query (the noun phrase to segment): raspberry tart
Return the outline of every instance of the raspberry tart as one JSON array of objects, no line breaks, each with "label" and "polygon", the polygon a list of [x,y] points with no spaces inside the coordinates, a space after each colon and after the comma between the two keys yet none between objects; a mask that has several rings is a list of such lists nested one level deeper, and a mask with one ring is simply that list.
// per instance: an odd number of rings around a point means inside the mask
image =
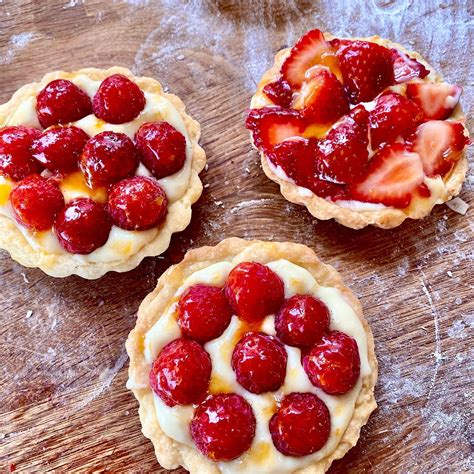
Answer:
[{"label": "raspberry tart", "polygon": [[377,364],[371,330],[363,317],[360,304],[333,268],[320,262],[312,250],[303,245],[291,243],[272,243],[229,238],[214,247],[204,247],[188,252],[182,262],[169,268],[159,279],[156,289],[146,297],[139,309],[137,322],[126,343],[130,361],[128,386],[140,403],[139,413],[143,432],[153,443],[158,461],[165,469],[174,469],[181,465],[193,473],[262,473],[325,472],[334,460],[341,458],[358,440],[361,429],[376,406],[373,392],[377,377]]},{"label": "raspberry tart", "polygon": [[38,267],[51,276],[62,277],[74,274],[90,279],[97,278],[109,271],[127,271],[137,266],[144,257],[158,255],[167,249],[172,233],[184,230],[191,220],[191,206],[201,195],[202,185],[198,175],[205,165],[206,157],[199,143],[200,125],[186,114],[184,105],[177,96],[165,93],[158,81],[145,77],[135,77],[127,69],[115,67],[107,70],[90,68],[72,72],[54,72],[46,75],[40,82],[27,85],[18,90],[8,103],[0,106],[0,247],[7,250],[15,260],[28,267]]},{"label": "raspberry tart", "polygon": [[465,150],[469,142],[464,116],[459,103],[462,87],[449,84],[416,52],[409,52],[400,45],[379,37],[342,39],[316,29],[308,32],[293,46],[277,53],[273,67],[265,73],[252,100],[246,124],[251,133],[254,146],[260,151],[263,170],[268,177],[279,184],[283,195],[292,202],[304,205],[318,219],[334,219],[346,226],[357,229],[370,225],[386,228],[398,226],[407,218],[418,219],[428,215],[436,204],[444,203],[459,193],[467,170]]}]

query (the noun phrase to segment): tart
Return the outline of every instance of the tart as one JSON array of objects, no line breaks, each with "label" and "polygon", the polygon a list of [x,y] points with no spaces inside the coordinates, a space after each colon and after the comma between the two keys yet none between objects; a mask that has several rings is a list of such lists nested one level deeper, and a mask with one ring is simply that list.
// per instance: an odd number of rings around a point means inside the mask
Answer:
[{"label": "tart", "polygon": [[135,268],[145,256],[157,256],[167,249],[172,234],[185,229],[191,218],[191,206],[202,194],[202,185],[198,175],[205,165],[205,153],[199,145],[200,125],[185,112],[184,104],[177,96],[165,93],[158,81],[147,77],[136,77],[127,69],[114,67],[107,70],[89,68],[71,72],[54,72],[46,75],[40,82],[27,85],[18,90],[8,102],[0,106],[0,247],[8,251],[15,260],[27,267],[38,267],[51,276],[60,277],[76,274],[89,279],[97,278],[109,271],[123,272]]},{"label": "tart", "polygon": [[406,218],[419,219],[429,214],[434,205],[444,203],[459,193],[467,170],[465,151],[469,138],[459,100],[462,90],[460,86],[448,84],[417,52],[409,52],[400,45],[379,37],[342,39],[316,29],[308,32],[293,46],[277,53],[273,67],[265,73],[252,100],[246,124],[251,133],[254,146],[260,151],[263,170],[268,177],[279,184],[283,196],[292,202],[304,205],[318,219],[334,219],[345,226],[357,229],[370,225],[386,228],[398,227]]},{"label": "tart", "polygon": [[305,473],[326,471],[334,460],[342,457],[357,442],[361,429],[376,406],[373,392],[377,377],[377,364],[371,330],[363,317],[360,303],[333,268],[322,263],[308,246],[292,243],[275,243],[228,238],[214,247],[204,247],[188,252],[181,263],[171,267],[161,276],[154,291],[147,296],[139,308],[137,323],[127,339],[126,346],[130,359],[128,387],[138,400],[143,434],[152,441],[158,461],[166,469],[174,469],[181,465],[192,473]]}]

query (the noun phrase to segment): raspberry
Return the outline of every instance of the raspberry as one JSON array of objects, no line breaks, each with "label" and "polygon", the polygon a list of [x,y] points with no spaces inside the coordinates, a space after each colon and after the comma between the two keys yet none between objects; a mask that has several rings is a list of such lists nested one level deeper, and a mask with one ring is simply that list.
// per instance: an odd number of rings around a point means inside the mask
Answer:
[{"label": "raspberry", "polygon": [[282,344],[274,337],[260,333],[249,333],[237,343],[234,349],[232,357],[232,367],[236,375],[238,381],[244,388],[250,392],[258,394],[266,392],[278,390],[284,382],[286,374],[287,354]]},{"label": "raspberry", "polygon": [[244,262],[239,264],[230,272],[225,289],[225,293],[233,309],[241,319],[251,322],[261,320],[266,316],[276,312],[282,304],[284,297],[284,285],[280,278],[268,267],[259,263],[253,262]]},{"label": "raspberry", "polygon": [[146,101],[144,94],[138,86],[124,75],[118,74],[114,74],[103,80],[93,99],[93,106],[94,114],[99,118],[109,123],[116,124],[120,124],[128,122],[136,118],[145,107]]},{"label": "raspberry", "polygon": [[91,187],[106,186],[129,176],[133,174],[137,167],[139,162],[137,151],[131,139],[123,133],[119,133],[107,131],[96,135],[87,142],[82,154],[79,165],[85,177],[87,184]]},{"label": "raspberry", "polygon": [[196,404],[201,402],[206,397],[212,368],[210,358],[206,351],[195,341],[179,338],[165,345],[154,362],[150,374],[150,384],[152,389],[168,406]]},{"label": "raspberry", "polygon": [[56,217],[64,206],[64,198],[56,182],[44,178],[39,175],[30,175],[15,185],[10,194],[10,200],[14,215],[17,221],[24,226],[34,231],[42,231],[50,229],[53,225]]},{"label": "raspberry", "polygon": [[40,123],[43,128],[59,124],[65,124],[76,121],[92,113],[92,107],[90,98],[84,91],[70,81],[62,79],[58,79],[52,81],[38,94],[36,108],[38,118]]},{"label": "raspberry", "polygon": [[284,398],[281,402],[277,412],[272,417],[269,424],[269,427],[273,442],[278,451],[288,456],[305,456],[313,453],[321,449],[326,443],[330,434],[330,413],[324,402],[319,399],[316,395],[309,393],[291,393]]},{"label": "raspberry", "polygon": [[80,254],[89,254],[106,243],[111,229],[111,224],[103,205],[89,198],[80,197],[69,201],[58,217],[55,224],[55,231],[60,243],[69,253]]},{"label": "raspberry", "polygon": [[141,155],[141,161],[157,179],[160,179],[178,172],[183,166],[186,159],[186,141],[184,136],[169,123],[162,121],[160,122],[151,122],[142,124],[135,136],[136,145]]},{"label": "raspberry", "polygon": [[135,177],[125,179],[117,183],[113,186],[108,198],[107,209],[114,223],[119,227],[128,230],[145,230],[156,226],[166,218],[168,201],[165,192],[157,182],[151,178],[140,176],[133,176]]},{"label": "raspberry", "polygon": [[67,174],[76,170],[78,166],[78,161],[85,145],[89,138],[86,132],[79,128],[74,126],[66,126],[64,127],[57,127],[51,128],[43,132],[43,134],[34,140],[31,147],[32,152],[32,156],[46,168],[51,171]]},{"label": "raspberry", "polygon": [[31,145],[34,139],[40,135],[41,131],[32,127],[18,126],[11,126],[0,129],[0,175],[3,175],[15,181],[19,181],[31,174],[40,173],[42,168],[33,158],[31,152]]},{"label": "raspberry", "polygon": [[200,451],[213,461],[229,461],[238,457],[250,448],[256,429],[256,420],[251,407],[244,398],[236,394],[217,394],[210,397],[196,409],[190,425],[192,438]]},{"label": "raspberry", "polygon": [[197,284],[187,289],[182,295],[179,301],[178,308],[178,324],[181,330],[184,335],[201,343],[204,343],[220,336],[225,330],[229,324],[232,316],[232,310],[231,310],[221,288],[211,286],[203,284]]},{"label": "raspberry", "polygon": [[308,355],[303,358],[303,366],[312,384],[317,387],[332,395],[340,395],[346,393],[354,387],[360,375],[360,361],[357,343],[353,338],[343,333],[336,331],[332,331],[327,335],[322,337],[322,341],[314,346]]}]

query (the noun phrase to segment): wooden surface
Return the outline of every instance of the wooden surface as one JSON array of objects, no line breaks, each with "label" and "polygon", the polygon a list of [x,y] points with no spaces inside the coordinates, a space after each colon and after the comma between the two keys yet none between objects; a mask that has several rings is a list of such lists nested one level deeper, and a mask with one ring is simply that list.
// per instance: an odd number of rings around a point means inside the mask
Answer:
[{"label": "wooden surface", "polygon": [[[135,399],[125,388],[128,363],[123,343],[134,323],[137,306],[169,265],[179,261],[187,249],[220,241],[227,236],[297,241],[310,245],[326,263],[333,264],[360,298],[374,332],[381,376],[376,392],[379,408],[369,421],[357,446],[341,461],[335,463],[331,472],[463,472],[474,469],[470,455],[472,412],[473,337],[472,207],[464,217],[441,205],[424,221],[407,222],[391,232],[372,228],[354,232],[332,222],[316,222],[305,209],[285,202],[276,185],[265,178],[243,125],[244,113],[259,77],[270,65],[275,51],[297,39],[305,30],[316,27],[341,35],[367,36],[380,33],[419,51],[451,81],[464,85],[463,105],[469,113],[473,93],[471,58],[465,53],[472,50],[472,21],[467,2],[448,0],[441,2],[372,0],[348,1],[226,2],[222,1],[182,3],[170,0],[158,3],[142,0],[125,2],[0,1],[0,101],[6,101],[19,86],[38,79],[50,70],[121,65],[131,68],[135,74],[155,77],[185,101],[189,111],[203,126],[202,143],[208,155],[209,169],[201,175],[207,186],[194,211],[191,227],[173,238],[171,247],[162,257],[146,259],[136,270],[126,274],[110,274],[94,282],[74,277],[57,281],[39,271],[22,268],[0,251],[0,347],[0,466],[7,471],[107,472],[160,472],[149,442],[141,435]],[[470,201],[472,183],[466,183],[461,197]]]}]

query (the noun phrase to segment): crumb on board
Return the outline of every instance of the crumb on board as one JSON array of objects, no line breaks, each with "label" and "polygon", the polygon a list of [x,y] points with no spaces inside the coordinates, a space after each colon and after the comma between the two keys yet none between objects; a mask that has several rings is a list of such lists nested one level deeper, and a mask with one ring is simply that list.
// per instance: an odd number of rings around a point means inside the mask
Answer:
[{"label": "crumb on board", "polygon": [[462,215],[465,215],[469,207],[469,204],[468,204],[460,198],[458,197],[457,197],[447,202],[446,201],[446,205],[452,210]]}]

